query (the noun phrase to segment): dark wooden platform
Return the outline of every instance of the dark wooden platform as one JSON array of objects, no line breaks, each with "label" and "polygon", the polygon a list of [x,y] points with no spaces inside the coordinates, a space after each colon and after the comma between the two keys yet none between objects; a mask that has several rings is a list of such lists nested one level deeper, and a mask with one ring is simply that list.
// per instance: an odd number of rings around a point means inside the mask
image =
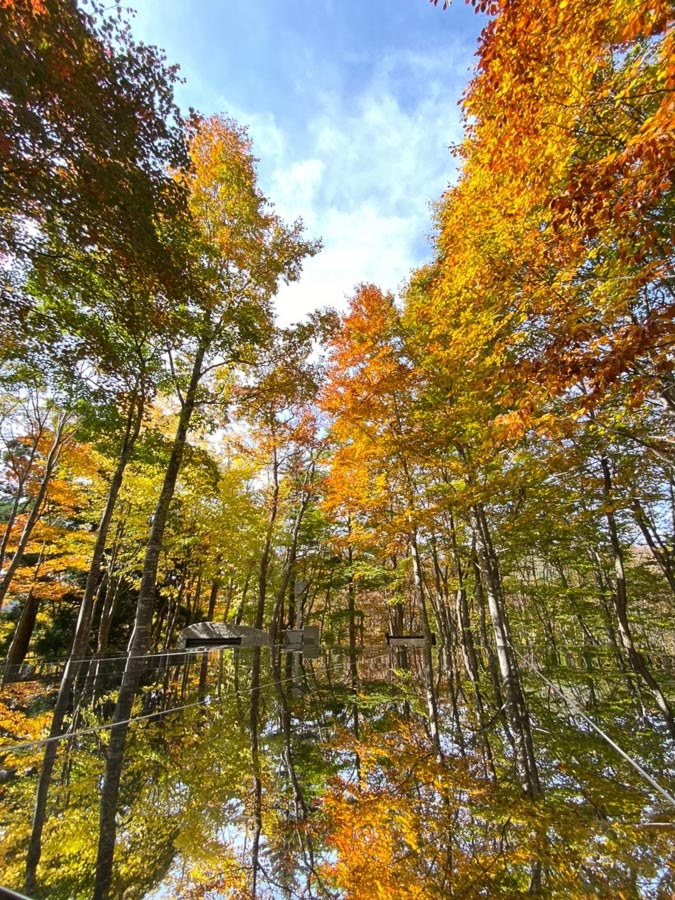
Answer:
[{"label": "dark wooden platform", "polygon": [[[424,635],[420,634],[402,635],[393,635],[388,633],[385,635],[387,644],[391,646],[412,646],[423,645],[426,643]],[[431,635],[431,644],[436,645],[436,637],[433,632]]]},{"label": "dark wooden platform", "polygon": [[242,642],[242,637],[190,637],[186,638],[185,645],[186,649],[200,647],[216,647],[241,646]]}]

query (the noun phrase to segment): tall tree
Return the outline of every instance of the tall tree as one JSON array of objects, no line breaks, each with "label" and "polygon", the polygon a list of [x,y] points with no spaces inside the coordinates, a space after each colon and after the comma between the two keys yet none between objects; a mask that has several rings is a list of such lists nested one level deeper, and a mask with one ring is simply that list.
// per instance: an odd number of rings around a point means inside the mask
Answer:
[{"label": "tall tree", "polygon": [[194,242],[195,264],[201,266],[200,293],[185,299],[185,319],[190,334],[175,363],[180,409],[175,437],[148,539],[132,636],[129,645],[129,659],[124,673],[109,744],[101,802],[99,847],[94,897],[108,896],[115,841],[115,810],[129,717],[150,639],[158,563],[169,510],[181,464],[192,416],[200,401],[203,379],[213,369],[247,361],[271,331],[271,301],[280,279],[293,280],[299,276],[302,259],[318,249],[317,245],[302,238],[302,224],[286,226],[269,208],[256,183],[255,166],[247,133],[230,120],[214,117],[202,123],[191,142],[192,168],[182,178],[189,192],[189,203],[195,226]]},{"label": "tall tree", "polygon": [[[0,50],[3,60],[0,87],[4,99],[0,111],[0,247],[11,255],[36,257],[40,235],[57,228],[66,232],[70,244],[89,251],[94,245],[114,254],[111,271],[124,259],[126,267],[147,269],[149,263],[160,281],[179,272],[168,253],[164,253],[155,222],[166,211],[182,206],[180,186],[170,178],[167,167],[186,162],[185,144],[172,94],[177,73],[154,48],[134,42],[124,20],[95,3],[79,5],[75,0],[11,0],[0,7]],[[15,310],[20,299],[3,284],[5,300],[13,296]]]}]

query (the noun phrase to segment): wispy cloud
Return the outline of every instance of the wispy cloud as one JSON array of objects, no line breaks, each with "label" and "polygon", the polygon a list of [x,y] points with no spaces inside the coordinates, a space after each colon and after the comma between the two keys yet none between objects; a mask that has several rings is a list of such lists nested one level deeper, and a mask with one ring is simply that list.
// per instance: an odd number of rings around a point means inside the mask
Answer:
[{"label": "wispy cloud", "polygon": [[461,137],[460,115],[455,101],[464,80],[470,49],[458,45],[446,55],[401,54],[400,58],[386,57],[372,69],[372,75],[359,93],[351,96],[337,92],[323,93],[307,123],[301,143],[295,135],[286,135],[273,116],[234,111],[235,115],[249,125],[257,155],[262,158],[261,177],[264,189],[282,215],[290,220],[302,216],[310,235],[322,237],[324,248],[320,255],[306,263],[301,282],[282,288],[277,302],[281,321],[297,320],[319,305],[343,306],[357,282],[374,281],[385,289],[395,290],[415,266],[424,261],[424,237],[431,231],[430,202],[437,199],[454,175],[454,161],[447,147]]},{"label": "wispy cloud", "polygon": [[204,113],[225,112],[249,127],[259,159],[261,187],[286,219],[303,218],[310,236],[322,238],[324,250],[307,264],[300,282],[282,289],[277,302],[281,321],[297,320],[319,305],[343,306],[357,282],[372,281],[391,291],[431,253],[424,240],[431,227],[430,205],[454,177],[454,161],[447,147],[461,138],[457,101],[467,80],[475,39],[456,8],[451,19],[413,4],[411,10],[378,0],[365,4],[341,4],[328,0],[287,4],[286,0],[265,0],[261,5],[235,0],[225,6],[205,0],[198,17],[186,0],[136,0],[140,8],[135,28],[141,36],[166,46],[170,59],[180,60],[185,80],[178,93],[181,104],[195,106]]}]

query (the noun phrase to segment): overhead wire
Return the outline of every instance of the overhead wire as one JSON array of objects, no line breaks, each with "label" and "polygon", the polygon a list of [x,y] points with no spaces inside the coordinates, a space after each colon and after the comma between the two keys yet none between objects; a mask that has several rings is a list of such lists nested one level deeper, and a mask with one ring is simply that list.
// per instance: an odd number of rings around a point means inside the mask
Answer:
[{"label": "overhead wire", "polygon": [[[113,729],[118,726],[131,724],[137,721],[152,719],[157,719],[172,712],[176,712],[204,705],[208,707],[222,705],[223,698],[213,700],[209,695],[196,701],[163,710],[157,710],[149,713],[133,716],[114,722],[105,723],[74,731],[69,731],[62,734],[49,737],[0,746],[0,755],[37,747],[64,740],[71,739]],[[373,661],[388,656],[388,652],[365,658],[369,661]],[[344,659],[338,664],[329,668],[330,671],[336,671],[344,665]],[[295,675],[282,680],[278,684],[285,684],[295,680]],[[275,682],[267,682],[259,686],[259,690],[272,686]],[[239,692],[243,694],[252,693],[255,688],[248,688]],[[215,652],[213,648],[209,652]]]},{"label": "overhead wire", "polygon": [[569,700],[560,687],[547,678],[537,665],[525,659],[521,654],[514,650],[521,660],[531,667],[555,694],[561,698],[564,704],[572,715],[579,716],[623,758],[670,804],[675,808],[675,797],[660,784],[651,774],[646,771],[642,765],[623,749],[574,702]]},{"label": "overhead wire", "polygon": [[[70,659],[70,656],[48,657],[41,657],[36,655],[26,656],[21,664],[31,660],[36,660],[39,665],[66,663],[70,662],[79,664],[84,663],[102,663],[127,660],[129,656],[128,652],[111,656],[109,655],[99,656],[95,655]],[[144,655],[143,659],[164,658],[176,656],[195,655],[209,653],[222,648],[212,647],[201,647],[187,648],[183,650],[173,650],[159,651]],[[252,649],[236,644],[224,645],[222,649]],[[8,658],[0,658],[0,668],[7,663]]]},{"label": "overhead wire", "polygon": [[[90,656],[70,659],[70,656],[52,657],[40,657],[36,655],[24,657],[23,664],[28,660],[37,660],[39,665],[55,665],[61,662],[64,664],[70,662],[79,664],[88,662],[99,663],[127,660],[129,655],[127,652],[117,655]],[[144,655],[144,659],[162,658],[181,655],[196,654],[212,652],[214,648],[202,647],[196,647],[183,650],[173,650],[159,651]],[[6,664],[8,658],[0,659],[0,666]],[[236,647],[240,645],[230,645]]]}]

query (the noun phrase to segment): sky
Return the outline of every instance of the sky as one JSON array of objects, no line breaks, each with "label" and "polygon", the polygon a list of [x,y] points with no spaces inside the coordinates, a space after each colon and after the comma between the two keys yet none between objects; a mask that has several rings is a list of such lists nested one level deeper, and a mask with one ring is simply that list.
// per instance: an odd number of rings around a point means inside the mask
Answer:
[{"label": "sky", "polygon": [[449,147],[462,139],[459,100],[470,76],[482,19],[459,0],[446,11],[423,0],[129,0],[136,11],[131,24],[136,38],[164,49],[169,63],[179,63],[184,81],[177,89],[178,104],[186,111],[190,106],[204,114],[225,113],[248,127],[259,164],[259,179],[262,190],[286,221],[302,217],[309,237],[322,239],[322,253],[305,263],[301,281],[281,288],[276,303],[281,324],[301,320],[308,311],[328,305],[342,309],[357,284],[370,281],[395,292],[413,269],[430,258],[431,205],[456,176],[456,165]]}]

